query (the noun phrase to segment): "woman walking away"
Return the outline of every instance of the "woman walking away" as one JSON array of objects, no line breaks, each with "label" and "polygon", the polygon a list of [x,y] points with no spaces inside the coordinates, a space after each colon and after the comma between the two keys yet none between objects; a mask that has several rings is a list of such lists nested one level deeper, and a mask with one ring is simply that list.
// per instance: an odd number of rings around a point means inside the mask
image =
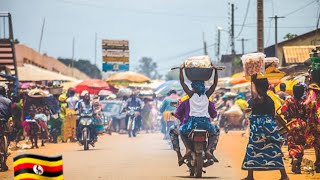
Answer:
[{"label": "woman walking away", "polygon": [[[190,90],[184,81],[183,68],[185,67],[180,67],[180,83],[183,88],[185,92],[189,97],[189,102],[190,106],[189,117],[186,123],[180,127],[181,138],[186,148],[186,153],[184,157],[183,157],[181,161],[185,159],[189,159],[191,152],[191,148],[189,144],[188,135],[193,129],[197,128],[207,130],[209,134],[208,145],[206,151],[206,158],[209,160],[215,160],[217,161],[213,154],[209,151],[215,147],[216,141],[215,137],[219,136],[219,129],[215,128],[210,122],[209,103],[209,98],[213,93],[216,87],[218,80],[218,75],[216,67],[215,72],[214,84],[205,92],[205,86],[204,81],[192,81],[191,85],[193,90]],[[216,113],[213,115],[216,116]]]},{"label": "woman walking away", "polygon": [[249,102],[249,108],[252,108],[252,113],[249,119],[250,121],[250,135],[242,167],[243,170],[248,170],[248,174],[245,180],[254,180],[253,173],[254,170],[264,171],[271,170],[280,170],[281,174],[281,180],[287,180],[289,179],[286,173],[283,162],[282,157],[281,147],[282,139],[277,128],[277,125],[274,119],[275,112],[273,100],[267,95],[267,92],[269,85],[267,78],[257,79],[257,75],[254,75],[251,77],[252,81],[252,98]]},{"label": "woman walking away", "polygon": [[313,147],[315,150],[316,160],[315,165],[317,174],[318,173],[320,173],[320,57],[317,57],[318,61],[312,63],[311,78],[311,83],[313,83],[309,85],[309,90],[307,99],[305,102],[307,109],[308,118],[307,125],[306,141],[307,147]]},{"label": "woman walking away", "polygon": [[294,97],[287,98],[281,109],[281,111],[288,123],[287,124],[288,131],[287,136],[289,155],[293,160],[292,163],[292,172],[297,174],[301,174],[301,164],[304,153],[305,140],[306,124],[306,109],[304,104],[304,100],[302,98],[304,94],[305,90],[305,86],[299,83],[299,84],[294,85],[293,90]]}]

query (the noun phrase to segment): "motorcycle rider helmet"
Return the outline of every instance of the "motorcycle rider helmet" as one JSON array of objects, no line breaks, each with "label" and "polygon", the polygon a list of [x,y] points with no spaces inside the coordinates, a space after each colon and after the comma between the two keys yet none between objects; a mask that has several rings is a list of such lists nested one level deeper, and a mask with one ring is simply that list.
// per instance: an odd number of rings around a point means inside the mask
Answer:
[{"label": "motorcycle rider helmet", "polygon": [[81,96],[85,96],[86,94],[90,94],[89,93],[87,90],[83,90],[85,91],[82,91]]}]

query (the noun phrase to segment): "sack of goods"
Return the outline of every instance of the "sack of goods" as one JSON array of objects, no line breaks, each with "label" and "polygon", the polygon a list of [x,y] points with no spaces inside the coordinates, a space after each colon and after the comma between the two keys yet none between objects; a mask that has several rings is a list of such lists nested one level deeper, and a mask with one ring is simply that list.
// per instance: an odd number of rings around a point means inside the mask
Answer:
[{"label": "sack of goods", "polygon": [[211,64],[211,60],[209,56],[195,56],[187,59],[184,64],[185,66],[185,72],[188,79],[192,81],[197,80],[207,81],[208,80],[211,78],[213,71]]},{"label": "sack of goods", "polygon": [[243,65],[244,72],[245,76],[251,76],[255,74],[265,74],[265,64],[264,62],[265,54],[261,53],[252,53],[250,54],[246,54],[241,57],[241,58]]},{"label": "sack of goods", "polygon": [[188,58],[185,62],[185,67],[188,68],[211,68],[211,60],[209,56],[196,56]]},{"label": "sack of goods", "polygon": [[273,67],[278,68],[280,60],[276,57],[266,57],[268,58],[264,58],[265,65],[265,69],[267,69],[267,68],[272,66]]},{"label": "sack of goods", "polygon": [[224,114],[230,116],[242,116],[243,114],[242,110],[241,109],[238,105],[234,105],[232,106],[231,106],[229,110],[225,111]]}]

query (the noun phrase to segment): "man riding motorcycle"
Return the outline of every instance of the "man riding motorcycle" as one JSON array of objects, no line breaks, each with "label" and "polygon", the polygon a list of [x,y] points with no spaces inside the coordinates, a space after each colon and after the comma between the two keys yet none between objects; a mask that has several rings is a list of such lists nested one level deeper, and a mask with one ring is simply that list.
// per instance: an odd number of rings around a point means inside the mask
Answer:
[{"label": "man riding motorcycle", "polygon": [[[183,119],[183,124],[180,129],[181,138],[186,148],[186,153],[184,157],[180,159],[181,155],[177,150],[181,151],[177,146],[176,148],[178,138],[171,138],[177,141],[172,143],[175,144],[174,148],[177,152],[179,160],[179,165],[183,164],[185,159],[189,158],[191,154],[191,149],[188,137],[188,135],[192,129],[199,128],[206,130],[209,133],[208,144],[205,154],[206,154],[206,158],[218,162],[218,161],[212,153],[216,146],[217,142],[217,138],[219,135],[219,129],[215,126],[211,125],[209,121],[211,116],[213,119],[216,115],[216,111],[213,104],[209,102],[209,98],[215,90],[218,81],[217,68],[215,71],[214,84],[206,92],[205,90],[204,81],[192,81],[192,90],[190,90],[184,81],[183,72],[183,66],[180,69],[180,83],[185,91],[189,98],[186,102],[185,107],[179,106],[175,114],[179,119]],[[178,112],[180,107],[182,112]],[[170,134],[174,135],[173,130]]]},{"label": "man riding motorcycle", "polygon": [[[79,114],[81,115],[83,113],[88,112],[93,114],[94,112],[93,105],[91,101],[89,93],[85,93],[83,97],[83,101],[79,102],[80,103],[79,106]],[[92,124],[93,128],[92,126],[90,133],[91,131],[91,137],[93,137],[95,143],[97,140],[97,134],[95,126],[95,125],[94,121]],[[81,131],[78,125],[77,132],[77,139],[80,139],[81,135]]]},{"label": "man riding motorcycle", "polygon": [[[142,118],[140,114],[142,107],[142,102],[140,98],[136,97],[136,94],[134,93],[132,93],[130,99],[129,97],[126,101],[126,110],[135,109],[135,121],[134,126],[135,126],[132,132],[132,136],[135,137],[136,137],[136,132],[140,129],[141,123]],[[128,127],[129,117],[130,117],[129,113],[125,116],[126,127]],[[131,137],[131,135],[129,132],[129,137]],[[127,130],[129,130],[128,128]]]}]

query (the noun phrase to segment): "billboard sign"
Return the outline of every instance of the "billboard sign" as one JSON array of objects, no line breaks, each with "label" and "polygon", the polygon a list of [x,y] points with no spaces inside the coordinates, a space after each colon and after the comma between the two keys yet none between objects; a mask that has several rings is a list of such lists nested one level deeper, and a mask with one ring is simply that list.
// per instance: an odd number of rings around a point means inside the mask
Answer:
[{"label": "billboard sign", "polygon": [[104,72],[115,71],[129,71],[129,64],[113,63],[103,63],[103,65],[102,69]]},{"label": "billboard sign", "polygon": [[111,71],[128,71],[129,69],[129,42],[125,40],[102,40],[102,46],[103,64],[103,68],[102,68],[104,72]]}]

